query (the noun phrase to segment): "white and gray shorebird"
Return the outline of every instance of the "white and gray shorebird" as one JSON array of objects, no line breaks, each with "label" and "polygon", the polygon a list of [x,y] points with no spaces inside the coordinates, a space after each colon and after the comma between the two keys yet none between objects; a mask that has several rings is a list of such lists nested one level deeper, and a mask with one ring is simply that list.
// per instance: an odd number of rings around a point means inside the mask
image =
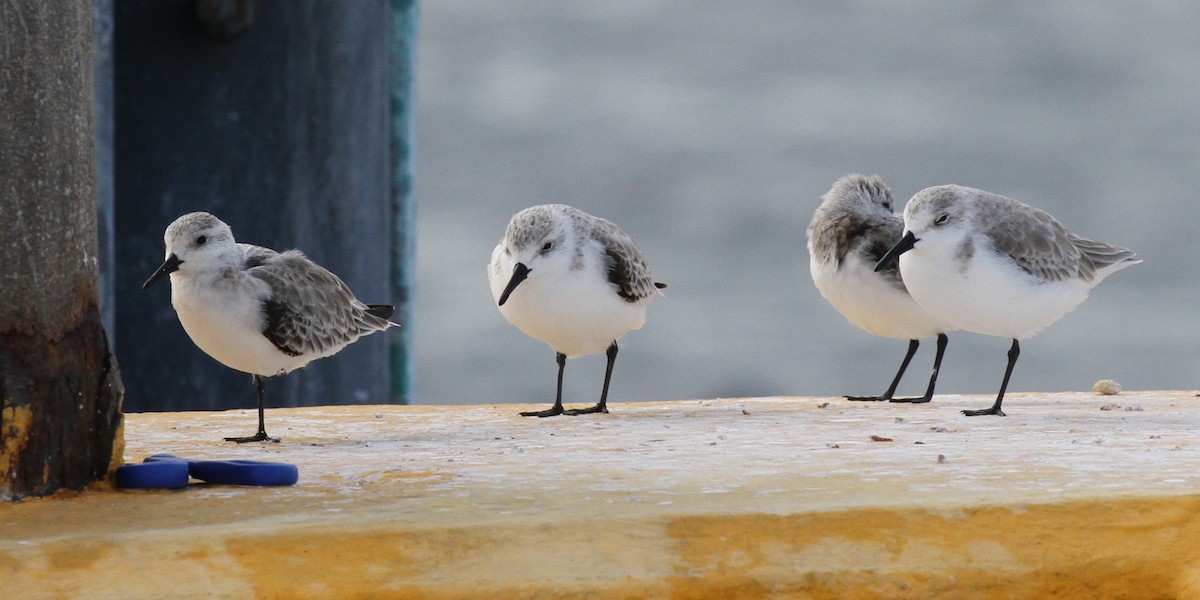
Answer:
[{"label": "white and gray shorebird", "polygon": [[967,416],[1004,415],[1001,404],[1020,350],[1018,339],[1026,339],[1065,316],[1086,299],[1091,289],[1112,273],[1141,262],[1132,250],[1087,239],[1071,233],[1050,214],[1012,199],[973,188],[947,185],[927,188],[915,194],[904,210],[905,233],[875,267],[881,271],[898,257],[900,270],[909,292],[921,307],[963,330],[1012,339],[1007,366],[997,398],[991,408],[961,411]]},{"label": "white and gray shorebird", "polygon": [[395,309],[389,305],[363,305],[337,276],[308,259],[298,249],[280,253],[260,246],[236,243],[229,226],[206,212],[193,212],[179,217],[165,231],[166,260],[144,284],[144,290],[168,274],[171,281],[171,300],[184,330],[200,349],[227,367],[252,374],[258,398],[258,432],[253,436],[224,438],[234,442],[279,441],[266,435],[264,419],[264,378],[291,372],[317,359],[331,356],[363,336],[398,325],[388,320]]},{"label": "white and gray shorebird", "polygon": [[[824,196],[807,230],[811,276],[821,295],[851,323],[869,333],[883,337],[909,340],[907,353],[887,390],[879,396],[846,396],[847,400],[922,403],[931,401],[948,339],[945,332],[952,329],[948,324],[922,309],[912,298],[906,288],[897,265],[893,262],[876,272],[875,267],[884,254],[901,239],[904,227],[902,217],[893,213],[892,193],[882,179],[874,175],[851,174],[837,180]],[[937,336],[937,346],[932,373],[923,396],[912,398],[893,396],[919,345],[919,338]]]},{"label": "white and gray shorebird", "polygon": [[[506,320],[528,336],[546,343],[555,351],[558,371],[556,400],[552,408],[543,411],[521,412],[521,416],[547,417],[563,414],[607,413],[607,397],[620,337],[643,326],[648,305],[666,284],[654,282],[642,254],[630,237],[615,224],[564,204],[531,206],[513,216],[502,239],[493,252],[487,273],[493,297]],[[589,408],[564,410],[562,403],[562,383],[566,359],[605,352],[608,361],[599,403]]]}]

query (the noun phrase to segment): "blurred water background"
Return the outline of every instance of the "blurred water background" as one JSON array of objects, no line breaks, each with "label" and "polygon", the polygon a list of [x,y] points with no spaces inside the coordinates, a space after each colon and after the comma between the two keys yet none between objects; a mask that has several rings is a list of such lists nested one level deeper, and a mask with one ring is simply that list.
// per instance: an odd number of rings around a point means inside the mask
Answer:
[{"label": "blurred water background", "polygon": [[[1063,2],[852,2],[617,0],[604,1],[442,0],[421,3],[418,67],[417,238],[419,275],[415,323],[417,404],[553,402],[555,368],[552,350],[506,324],[491,300],[484,267],[511,214],[529,205],[562,202],[615,221],[636,240],[668,295],[652,303],[646,327],[623,338],[610,399],[615,402],[742,396],[872,394],[883,392],[904,353],[906,342],[872,337],[849,324],[820,297],[809,276],[804,231],[821,196],[836,178],[850,172],[879,173],[901,203],[923,187],[954,182],[1007,195],[1047,210],[1078,234],[1135,249],[1146,262],[1108,278],[1080,308],[1025,344],[1009,391],[1081,390],[1102,378],[1116,379],[1127,389],[1192,389],[1200,372],[1200,255],[1197,183],[1200,166],[1200,13],[1189,3]],[[938,392],[995,394],[1002,376],[1009,339],[952,333]],[[566,403],[591,405],[598,396],[604,368],[603,355],[570,361],[566,373]],[[900,392],[923,391],[934,348],[928,339],[915,359]]]}]

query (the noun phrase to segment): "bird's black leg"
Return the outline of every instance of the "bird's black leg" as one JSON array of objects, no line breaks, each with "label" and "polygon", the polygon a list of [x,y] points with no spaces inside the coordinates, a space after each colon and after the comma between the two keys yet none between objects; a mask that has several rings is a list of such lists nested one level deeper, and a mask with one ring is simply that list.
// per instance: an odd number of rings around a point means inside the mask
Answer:
[{"label": "bird's black leg", "polygon": [[963,410],[962,414],[969,416],[991,415],[1006,416],[1001,407],[1009,380],[1015,364],[1020,352],[1018,340],[1014,338],[1012,345],[1008,353],[1008,362],[1003,380],[995,403],[989,409],[971,410]]},{"label": "bird's black leg", "polygon": [[609,390],[610,382],[616,357],[618,352],[618,347],[616,341],[613,341],[606,352],[607,362],[606,372],[600,400],[596,405],[588,408],[568,410],[565,414],[572,415],[576,415],[596,413],[608,413],[606,406],[607,395]]},{"label": "bird's black leg", "polygon": [[227,441],[233,441],[239,443],[244,443],[262,441],[266,441],[278,443],[280,438],[273,438],[268,436],[265,431],[265,427],[264,410],[265,406],[264,399],[264,383],[261,376],[254,374],[253,379],[257,391],[258,401],[258,430],[255,435],[247,437],[229,437],[223,438]]},{"label": "bird's black leg", "polygon": [[887,391],[882,396],[868,396],[864,397],[854,396],[846,396],[846,399],[852,401],[890,401],[911,360],[918,349],[919,343],[917,339],[910,340],[907,353],[900,367]]},{"label": "bird's black leg", "polygon": [[558,366],[557,389],[555,404],[551,409],[540,411],[521,412],[519,416],[547,417],[560,415],[564,413],[562,402],[562,391],[563,377],[566,361],[566,355],[561,353],[556,353],[556,361]]},{"label": "bird's black leg", "polygon": [[948,338],[945,333],[939,333],[937,339],[937,346],[933,368],[926,392],[922,397],[912,398],[892,398],[891,402],[922,403],[926,403],[930,402],[933,396],[940,367],[945,350],[948,342]]}]

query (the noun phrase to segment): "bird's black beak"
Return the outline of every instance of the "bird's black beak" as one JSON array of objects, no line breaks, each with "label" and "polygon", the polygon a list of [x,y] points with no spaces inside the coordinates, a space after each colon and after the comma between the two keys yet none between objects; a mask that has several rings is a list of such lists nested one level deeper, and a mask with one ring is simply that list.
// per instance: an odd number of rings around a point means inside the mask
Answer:
[{"label": "bird's black beak", "polygon": [[525,280],[531,270],[522,263],[517,263],[513,270],[513,274],[500,297],[498,303],[499,306],[503,306],[510,295],[521,282]]},{"label": "bird's black beak", "polygon": [[159,269],[143,284],[143,289],[147,289],[160,279],[179,269],[179,265],[183,263],[173,252],[166,259]]},{"label": "bird's black beak", "polygon": [[904,234],[904,236],[879,260],[874,269],[875,272],[881,271],[892,261],[898,259],[899,256],[912,248],[918,240],[911,231]]}]

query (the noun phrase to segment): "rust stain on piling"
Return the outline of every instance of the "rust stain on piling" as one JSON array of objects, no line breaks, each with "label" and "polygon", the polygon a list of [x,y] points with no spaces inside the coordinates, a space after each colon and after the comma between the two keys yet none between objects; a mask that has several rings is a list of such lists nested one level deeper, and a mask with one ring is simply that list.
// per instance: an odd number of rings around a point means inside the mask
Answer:
[{"label": "rust stain on piling", "polygon": [[21,450],[28,442],[30,428],[32,421],[32,412],[27,405],[3,407],[0,411],[0,498],[11,493],[11,485],[16,467],[15,460]]}]

